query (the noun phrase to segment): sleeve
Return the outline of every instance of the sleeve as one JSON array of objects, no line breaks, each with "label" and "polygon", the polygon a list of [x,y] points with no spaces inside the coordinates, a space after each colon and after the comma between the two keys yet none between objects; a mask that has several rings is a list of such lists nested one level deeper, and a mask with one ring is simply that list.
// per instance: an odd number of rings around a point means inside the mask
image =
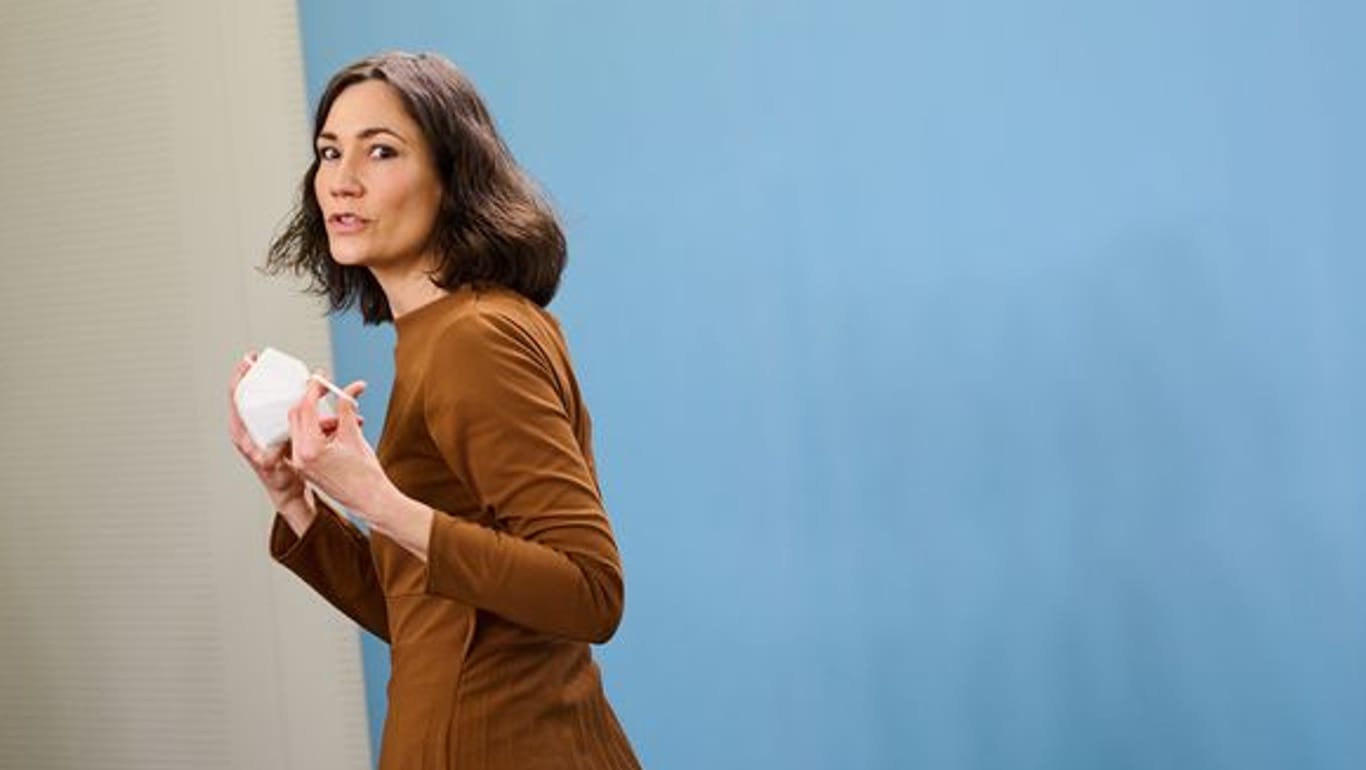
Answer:
[{"label": "sleeve", "polygon": [[424,409],[429,430],[446,463],[493,518],[492,527],[439,513],[433,519],[428,550],[428,592],[472,605],[533,629],[582,641],[603,643],[615,633],[624,607],[624,584],[619,557],[592,468],[578,440],[545,354],[514,320],[494,315],[472,314],[453,323],[438,341],[429,373]]},{"label": "sleeve", "polygon": [[270,536],[270,553],[275,560],[293,572],[331,604],[385,642],[390,642],[385,597],[377,575],[367,536],[354,525],[317,498],[318,515],[302,535],[297,537],[287,522],[277,512]]}]

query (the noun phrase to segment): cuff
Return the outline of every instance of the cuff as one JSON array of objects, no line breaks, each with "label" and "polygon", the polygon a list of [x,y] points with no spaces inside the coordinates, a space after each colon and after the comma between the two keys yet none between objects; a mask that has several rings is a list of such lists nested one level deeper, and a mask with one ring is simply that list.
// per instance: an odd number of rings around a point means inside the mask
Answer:
[{"label": "cuff", "polygon": [[299,555],[307,551],[309,546],[317,537],[316,533],[322,525],[326,511],[319,505],[317,515],[302,535],[296,535],[291,527],[281,514],[276,513],[270,535],[270,553],[273,559],[282,564],[287,565],[296,560]]},{"label": "cuff", "polygon": [[425,592],[429,594],[462,601],[471,599],[466,592],[457,590],[462,584],[457,569],[462,562],[467,562],[469,556],[460,554],[465,541],[464,534],[460,530],[474,525],[434,509],[428,537]]}]

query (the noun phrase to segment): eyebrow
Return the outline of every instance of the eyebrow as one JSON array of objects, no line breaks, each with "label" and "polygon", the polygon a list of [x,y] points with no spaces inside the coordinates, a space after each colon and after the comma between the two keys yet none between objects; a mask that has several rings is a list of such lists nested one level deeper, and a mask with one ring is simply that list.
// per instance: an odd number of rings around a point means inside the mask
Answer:
[{"label": "eyebrow", "polygon": [[[405,138],[395,130],[382,126],[375,126],[363,129],[356,134],[357,138],[362,139],[367,139],[379,134],[386,133],[394,137],[402,142],[407,143]],[[331,141],[338,141],[337,135],[331,132],[319,132],[318,139],[323,139]]]}]

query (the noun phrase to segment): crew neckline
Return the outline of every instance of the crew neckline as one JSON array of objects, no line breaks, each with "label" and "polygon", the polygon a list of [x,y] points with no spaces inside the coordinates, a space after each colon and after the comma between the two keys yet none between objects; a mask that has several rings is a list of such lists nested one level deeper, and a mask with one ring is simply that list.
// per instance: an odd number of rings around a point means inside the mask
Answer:
[{"label": "crew neckline", "polygon": [[392,320],[397,335],[401,335],[421,326],[424,319],[437,316],[440,309],[473,292],[473,288],[467,284],[461,286],[455,290],[440,296]]}]

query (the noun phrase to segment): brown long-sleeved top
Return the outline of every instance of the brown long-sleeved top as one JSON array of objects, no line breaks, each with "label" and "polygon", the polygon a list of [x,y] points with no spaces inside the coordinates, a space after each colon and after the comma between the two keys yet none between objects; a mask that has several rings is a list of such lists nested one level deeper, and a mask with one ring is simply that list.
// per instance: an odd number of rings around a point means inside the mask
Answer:
[{"label": "brown long-sleeved top", "polygon": [[534,770],[538,768],[638,769],[638,762],[606,699],[588,643],[605,641],[614,633],[622,613],[624,588],[620,561],[601,498],[591,448],[591,428],[559,326],[549,313],[517,294],[503,289],[464,287],[396,319],[395,379],[377,455],[399,490],[435,509],[426,564],[380,533],[365,534],[321,502],[317,518],[299,538],[278,515],[271,533],[271,554],[345,614],[391,644],[391,668],[380,770]]}]

